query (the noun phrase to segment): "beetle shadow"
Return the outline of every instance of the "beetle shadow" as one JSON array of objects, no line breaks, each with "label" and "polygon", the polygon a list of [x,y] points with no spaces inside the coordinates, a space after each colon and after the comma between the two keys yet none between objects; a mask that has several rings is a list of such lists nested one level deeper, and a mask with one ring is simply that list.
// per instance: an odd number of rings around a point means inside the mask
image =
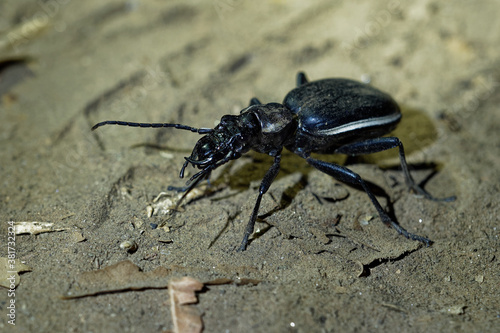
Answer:
[{"label": "beetle shadow", "polygon": [[[426,113],[420,110],[405,106],[401,106],[402,119],[395,130],[394,130],[387,136],[394,136],[400,139],[404,146],[405,154],[407,158],[418,152],[425,153],[425,149],[438,141],[438,133],[433,121]],[[395,148],[381,152],[353,157],[349,157],[348,164],[361,163],[375,164],[386,170],[399,165],[399,159],[397,149]],[[412,165],[415,169],[434,169],[438,167],[437,163],[430,162]]]},{"label": "beetle shadow", "polygon": [[[411,159],[411,156],[418,153],[425,155],[425,149],[438,141],[438,133],[435,125],[432,119],[423,111],[405,106],[401,106],[402,120],[396,129],[388,135],[398,137],[404,145],[405,154],[407,159]],[[396,148],[372,154],[350,157],[347,158],[345,165],[360,164],[373,164],[377,165],[383,170],[393,170],[401,171],[401,166],[398,154],[398,150]],[[435,161],[425,161],[427,162],[413,163],[409,162],[408,165],[410,173],[415,170],[432,170],[418,185],[422,187],[442,169],[443,164]]]},{"label": "beetle shadow", "polygon": [[[274,199],[277,203],[275,207],[268,211],[264,212],[257,217],[260,219],[264,219],[272,215],[289,207],[300,191],[307,187],[310,172],[317,171],[314,167],[310,166],[304,159],[290,152],[284,151],[282,157],[281,167],[280,172],[273,183],[285,177],[294,173],[300,173],[301,177],[285,188],[278,200]],[[224,179],[223,172],[221,172],[219,177],[211,183],[215,184],[221,182],[229,182],[229,187],[241,191],[249,190],[249,183],[256,181],[260,182],[273,162],[273,158],[269,156],[252,152],[246,155],[250,156],[251,160],[240,167],[232,173],[229,177]],[[390,217],[394,219],[394,209],[390,197],[384,189],[375,183],[366,180],[360,175],[372,192],[378,197],[386,199],[387,205],[387,212]],[[324,161],[341,165],[346,165],[347,158],[343,155],[332,154],[330,155],[317,155],[316,157]],[[332,181],[332,187],[337,182],[361,192],[365,192],[361,186],[353,185],[345,183],[330,177]],[[324,202],[331,202],[326,198],[319,198],[312,189],[311,193],[318,200],[320,205]],[[258,194],[256,190],[255,196]]]},{"label": "beetle shadow", "polygon": [[[263,154],[251,151],[242,157],[248,160],[230,173],[231,166],[231,162],[226,165],[226,169],[220,171],[217,178],[211,181],[212,184],[227,183],[231,189],[240,192],[249,190],[251,183],[258,184],[255,189],[255,198],[257,197],[258,187],[269,169],[273,163],[273,157]],[[310,167],[304,159],[288,151],[283,150],[279,173],[273,182],[273,184],[286,177],[295,173],[300,173],[300,177],[284,188],[280,198],[274,199],[277,203],[276,207],[270,212],[265,213],[266,217],[271,215],[275,212],[287,208],[294,200],[298,193],[308,185],[308,175],[314,168]],[[273,185],[271,185],[271,190],[273,189]]]},{"label": "beetle shadow", "polygon": [[[269,169],[272,166],[274,158],[270,156],[252,151],[243,156],[241,159],[246,158],[247,162],[241,165],[229,174],[229,176],[224,178],[232,189],[244,190],[248,190],[249,186],[252,182],[261,182]],[[272,184],[293,173],[301,173],[305,178],[298,183],[303,183],[304,188],[307,184],[307,175],[311,170],[304,159],[288,151],[283,150],[280,166],[280,170]],[[222,178],[223,173],[219,171],[219,178]],[[290,195],[296,196],[291,191]]]}]

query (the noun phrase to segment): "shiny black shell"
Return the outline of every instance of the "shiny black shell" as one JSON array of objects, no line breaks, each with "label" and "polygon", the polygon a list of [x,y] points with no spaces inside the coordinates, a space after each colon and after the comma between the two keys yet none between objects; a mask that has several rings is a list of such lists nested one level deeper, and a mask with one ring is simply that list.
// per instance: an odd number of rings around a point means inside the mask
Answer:
[{"label": "shiny black shell", "polygon": [[282,103],[296,115],[297,129],[294,137],[285,144],[286,148],[302,156],[307,155],[311,152],[324,153],[334,153],[337,148],[348,143],[352,143],[382,136],[393,130],[401,119],[400,109],[396,102],[387,94],[366,84],[348,79],[324,79],[303,84],[289,92]]}]

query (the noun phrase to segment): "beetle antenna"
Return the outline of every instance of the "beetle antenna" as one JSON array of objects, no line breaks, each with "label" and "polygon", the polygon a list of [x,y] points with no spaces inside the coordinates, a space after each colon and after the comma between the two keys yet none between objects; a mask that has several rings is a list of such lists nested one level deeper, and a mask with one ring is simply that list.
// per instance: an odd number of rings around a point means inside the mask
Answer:
[{"label": "beetle antenna", "polygon": [[201,134],[205,134],[209,133],[213,131],[213,129],[207,128],[197,128],[185,125],[180,124],[162,123],[139,123],[135,122],[115,121],[104,121],[96,124],[92,127],[92,131],[93,131],[102,126],[107,125],[116,125],[136,127],[147,128],[153,128],[172,127],[178,129],[189,130],[189,131]]}]

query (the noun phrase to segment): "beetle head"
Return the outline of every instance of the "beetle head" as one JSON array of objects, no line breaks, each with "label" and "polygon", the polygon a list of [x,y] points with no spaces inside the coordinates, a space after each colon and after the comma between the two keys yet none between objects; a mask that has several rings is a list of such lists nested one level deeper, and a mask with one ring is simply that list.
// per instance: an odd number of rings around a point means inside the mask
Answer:
[{"label": "beetle head", "polygon": [[180,177],[183,178],[185,168],[190,164],[195,167],[202,170],[191,177],[188,183],[200,177],[208,175],[211,171],[229,161],[240,157],[251,148],[255,135],[256,128],[255,119],[250,115],[225,115],[214,129],[198,140],[190,156],[185,158],[185,162],[180,172]]}]

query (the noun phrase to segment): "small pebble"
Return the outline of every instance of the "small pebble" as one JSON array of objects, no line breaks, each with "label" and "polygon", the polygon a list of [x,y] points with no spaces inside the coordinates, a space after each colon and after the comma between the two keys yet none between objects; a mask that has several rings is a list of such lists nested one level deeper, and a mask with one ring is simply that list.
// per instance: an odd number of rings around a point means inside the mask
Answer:
[{"label": "small pebble", "polygon": [[118,246],[122,249],[125,250],[130,253],[132,253],[136,251],[138,247],[137,243],[135,241],[131,241],[128,240],[124,241]]}]

